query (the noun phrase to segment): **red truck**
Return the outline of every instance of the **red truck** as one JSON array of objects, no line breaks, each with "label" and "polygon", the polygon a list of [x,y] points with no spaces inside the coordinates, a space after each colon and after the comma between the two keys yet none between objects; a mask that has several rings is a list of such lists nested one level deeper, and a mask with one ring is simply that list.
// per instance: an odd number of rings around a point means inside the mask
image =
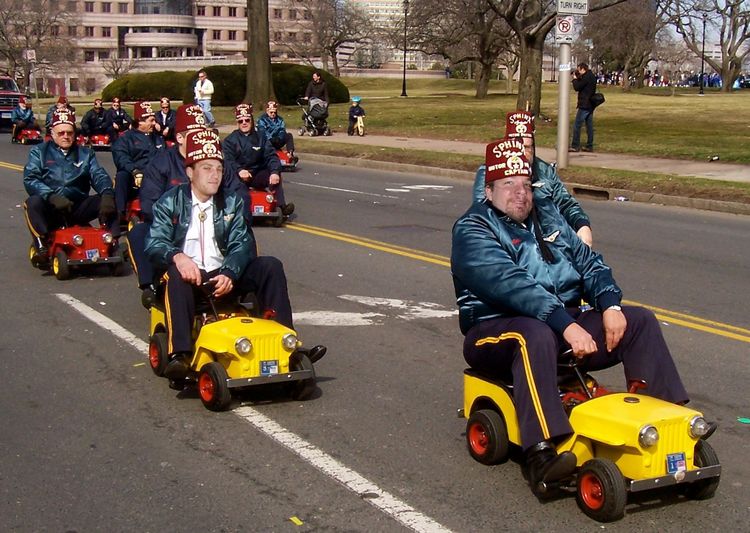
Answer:
[{"label": "red truck", "polygon": [[0,76],[0,125],[8,127],[11,125],[11,114],[13,110],[17,105],[20,97],[24,94],[20,92],[15,80],[7,76]]}]

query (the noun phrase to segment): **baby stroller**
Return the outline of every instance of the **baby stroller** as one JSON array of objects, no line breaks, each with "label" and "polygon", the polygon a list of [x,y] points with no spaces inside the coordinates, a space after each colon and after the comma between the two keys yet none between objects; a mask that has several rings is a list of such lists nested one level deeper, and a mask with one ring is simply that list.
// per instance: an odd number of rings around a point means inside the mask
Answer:
[{"label": "baby stroller", "polygon": [[299,135],[303,137],[306,132],[311,136],[323,135],[327,136],[331,136],[331,131],[326,120],[328,117],[328,103],[318,98],[310,98],[309,101],[305,98],[298,98],[297,103],[302,109],[302,113],[303,124],[299,131]]}]

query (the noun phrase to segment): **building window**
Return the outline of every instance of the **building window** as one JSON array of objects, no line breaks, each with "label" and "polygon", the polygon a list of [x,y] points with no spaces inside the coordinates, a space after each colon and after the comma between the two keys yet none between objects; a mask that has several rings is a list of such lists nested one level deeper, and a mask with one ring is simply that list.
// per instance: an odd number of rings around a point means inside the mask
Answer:
[{"label": "building window", "polygon": [[290,32],[286,35],[288,36],[288,41],[292,42],[296,41],[297,35],[297,33],[295,32]]},{"label": "building window", "polygon": [[71,92],[77,92],[79,89],[79,82],[78,78],[70,78],[69,81],[69,88]]},{"label": "building window", "polygon": [[232,30],[228,31],[228,40],[232,41],[236,41],[237,39],[237,33],[235,30]]},{"label": "building window", "polygon": [[93,62],[95,59],[95,53],[94,51],[86,50],[84,53],[84,58],[86,62]]},{"label": "building window", "polygon": [[86,92],[89,94],[96,92],[96,79],[94,78],[86,78],[85,81],[86,88]]},{"label": "building window", "polygon": [[85,1],[87,2],[84,2],[84,8],[85,12],[89,13],[93,13],[94,11],[94,2],[89,1]]},{"label": "building window", "polygon": [[111,28],[109,27],[103,27],[102,30],[102,37],[111,37]]},{"label": "building window", "polygon": [[200,5],[196,7],[196,12],[197,16],[205,16],[206,12],[206,7],[201,5]]},{"label": "building window", "polygon": [[103,14],[104,13],[110,13],[111,11],[111,2],[103,2],[101,5]]},{"label": "building window", "polygon": [[273,18],[276,19],[282,19],[282,9],[274,9],[273,12]]},{"label": "building window", "polygon": [[308,10],[304,10],[304,12],[303,16],[305,20],[312,20],[312,13]]},{"label": "building window", "polygon": [[221,30],[213,30],[212,35],[213,36],[213,40],[221,40]]},{"label": "building window", "polygon": [[75,26],[68,26],[68,36],[72,37],[76,37],[77,35],[77,27]]},{"label": "building window", "polygon": [[87,37],[94,37],[94,27],[93,27],[88,26],[84,27],[84,36]]},{"label": "building window", "polygon": [[221,6],[215,6],[212,8],[213,16],[216,17],[220,17],[221,15]]},{"label": "building window", "polygon": [[289,19],[292,20],[296,20],[297,18],[298,13],[296,9],[290,9],[289,12]]},{"label": "building window", "polygon": [[59,26],[52,26],[51,29],[51,35],[54,36],[59,36]]},{"label": "building window", "polygon": [[98,53],[98,57],[100,61],[104,60],[108,60],[110,57],[110,52],[108,51],[99,51]]},{"label": "building window", "polygon": [[237,8],[235,7],[229,7],[228,10],[228,16],[233,17],[237,17]]},{"label": "building window", "polygon": [[128,4],[126,3],[119,3],[118,6],[118,10],[120,14],[127,14],[128,12]]},{"label": "building window", "polygon": [[277,31],[275,32],[274,33],[274,41],[280,41],[283,39],[283,35],[282,32]]}]

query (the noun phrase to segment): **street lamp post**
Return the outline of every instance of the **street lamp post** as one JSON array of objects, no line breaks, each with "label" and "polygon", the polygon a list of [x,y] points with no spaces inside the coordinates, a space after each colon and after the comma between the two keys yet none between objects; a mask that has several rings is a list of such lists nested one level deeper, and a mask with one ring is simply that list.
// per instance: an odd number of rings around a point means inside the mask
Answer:
[{"label": "street lamp post", "polygon": [[702,28],[702,42],[701,65],[701,70],[699,91],[699,95],[704,95],[704,71],[705,49],[705,35],[706,29],[707,13],[703,11],[702,17],[702,21],[703,25]]},{"label": "street lamp post", "polygon": [[404,28],[403,65],[403,69],[402,90],[401,97],[407,97],[406,84],[406,73],[407,51],[407,18],[408,14],[409,0],[403,0],[404,10]]}]

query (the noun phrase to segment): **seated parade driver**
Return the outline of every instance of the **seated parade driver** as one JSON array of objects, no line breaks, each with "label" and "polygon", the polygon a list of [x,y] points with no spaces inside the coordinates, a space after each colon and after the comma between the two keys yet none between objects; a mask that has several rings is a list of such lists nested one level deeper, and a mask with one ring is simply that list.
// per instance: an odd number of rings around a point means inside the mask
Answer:
[{"label": "seated parade driver", "polygon": [[[644,308],[620,305],[621,293],[602,257],[582,242],[550,198],[537,197],[533,192],[531,168],[520,140],[507,138],[487,146],[485,200],[474,204],[453,226],[451,268],[459,312],[460,329],[465,336],[464,358],[471,367],[513,383],[513,392],[532,491],[536,492],[540,484],[558,481],[572,474],[576,466],[576,456],[568,451],[557,454],[554,446],[573,432],[561,402],[557,385],[557,360],[562,346],[570,346],[583,371],[604,369],[622,362],[627,380],[643,380],[647,385],[639,392],[682,405],[689,399],[654,314]],[[591,303],[594,309],[582,312],[579,307],[582,298]]]},{"label": "seated parade driver", "polygon": [[[165,306],[167,313],[168,345],[170,360],[164,374],[177,386],[187,375],[192,354],[192,329],[195,313],[196,289],[206,282],[211,283],[214,297],[220,298],[234,292],[255,292],[261,313],[293,329],[291,306],[288,295],[286,279],[282,263],[274,257],[257,257],[254,237],[243,216],[243,202],[236,194],[220,189],[223,170],[223,157],[218,135],[211,130],[199,130],[187,134],[185,164],[190,183],[177,186],[167,191],[153,207],[153,220],[146,243],[146,253],[155,267],[167,273],[163,276],[166,282]],[[316,346],[307,353],[313,363],[325,354],[325,347]]]},{"label": "seated parade driver", "polygon": [[[66,109],[53,111],[50,126],[52,139],[32,148],[23,175],[24,186],[29,196],[24,203],[27,224],[32,235],[36,251],[31,261],[38,266],[44,266],[48,259],[49,232],[70,223],[82,225],[98,218],[101,224],[107,226],[114,237],[119,236],[112,181],[106,170],[99,165],[93,150],[75,145],[75,116]],[[88,195],[92,186],[97,195]]]},{"label": "seated parade driver", "polygon": [[13,127],[11,135],[12,142],[18,142],[18,139],[21,133],[24,129],[32,129],[39,130],[31,105],[27,98],[23,95],[19,97],[18,105],[13,110],[11,114],[11,120]]}]

